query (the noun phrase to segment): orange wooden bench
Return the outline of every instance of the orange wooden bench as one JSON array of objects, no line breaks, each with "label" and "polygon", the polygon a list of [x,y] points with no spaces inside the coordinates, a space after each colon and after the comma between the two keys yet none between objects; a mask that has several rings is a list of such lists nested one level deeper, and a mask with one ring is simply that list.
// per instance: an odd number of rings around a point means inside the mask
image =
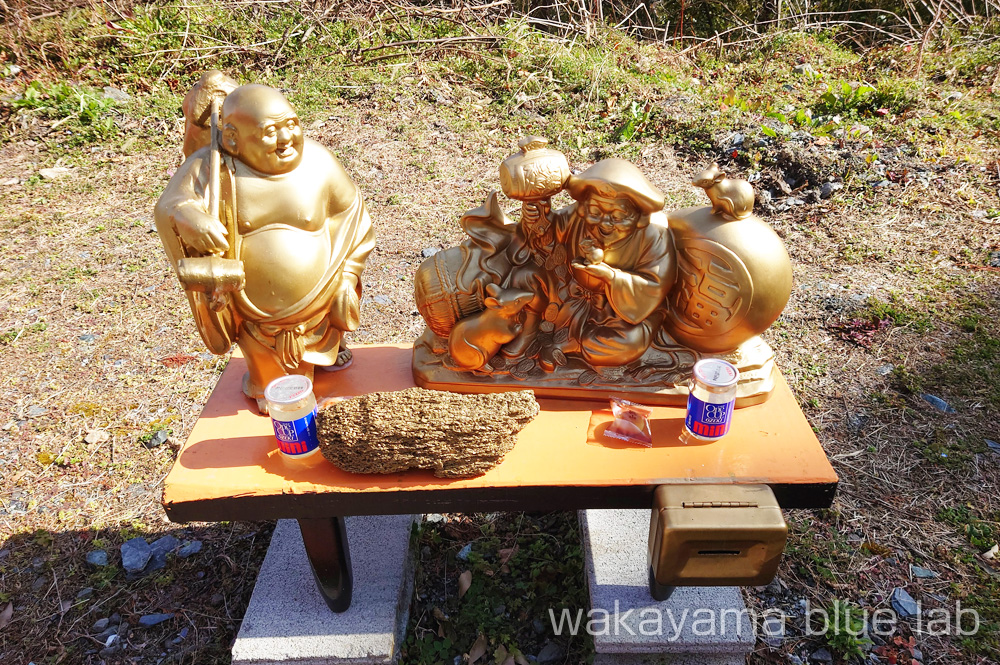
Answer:
[{"label": "orange wooden bench", "polygon": [[[344,516],[438,512],[573,510],[601,508],[650,508],[655,487],[667,484],[769,484],[782,508],[818,508],[830,506],[839,480],[782,376],[768,402],[735,411],[730,434],[717,442],[682,445],[683,407],[655,407],[652,415],[653,448],[643,448],[599,436],[611,417],[604,402],[541,399],[539,416],[521,431],[516,445],[498,466],[476,478],[440,479],[423,470],[387,475],[353,475],[325,463],[308,470],[287,469],[277,449],[271,424],[240,391],[245,362],[235,353],[165,481],[163,503],[170,520],[177,522],[297,518],[318,585],[330,608],[340,612],[350,604],[351,582],[349,551],[343,521]],[[354,364],[345,370],[331,373],[316,371],[316,398],[405,389],[414,385],[410,370],[411,346],[354,346]]]}]

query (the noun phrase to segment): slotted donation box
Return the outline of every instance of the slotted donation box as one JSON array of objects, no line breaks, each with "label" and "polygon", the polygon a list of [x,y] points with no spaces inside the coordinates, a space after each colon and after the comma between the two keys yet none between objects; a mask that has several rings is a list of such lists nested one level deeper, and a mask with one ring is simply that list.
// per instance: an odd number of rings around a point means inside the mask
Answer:
[{"label": "slotted donation box", "polygon": [[770,488],[765,485],[665,485],[657,488],[654,494],[649,543],[650,592],[658,600],[666,600],[675,586],[764,585],[774,578],[786,542],[787,528],[778,504]]}]

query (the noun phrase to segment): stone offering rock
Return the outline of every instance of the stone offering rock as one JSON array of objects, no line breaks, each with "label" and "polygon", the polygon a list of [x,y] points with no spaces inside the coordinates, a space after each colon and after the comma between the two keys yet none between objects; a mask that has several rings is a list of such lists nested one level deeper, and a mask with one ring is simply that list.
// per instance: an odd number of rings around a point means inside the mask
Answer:
[{"label": "stone offering rock", "polygon": [[515,443],[517,433],[538,414],[539,407],[531,391],[468,395],[415,388],[400,391],[374,393],[334,403],[318,413],[317,428],[322,454],[332,463],[343,470],[356,473],[394,473],[416,468],[432,470],[437,477],[464,477],[480,475],[497,465]]}]

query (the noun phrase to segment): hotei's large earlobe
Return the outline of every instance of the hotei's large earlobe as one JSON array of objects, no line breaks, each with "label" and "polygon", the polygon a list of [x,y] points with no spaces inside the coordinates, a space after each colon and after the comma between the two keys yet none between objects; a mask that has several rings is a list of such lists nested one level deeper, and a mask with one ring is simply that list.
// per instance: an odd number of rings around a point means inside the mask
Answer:
[{"label": "hotei's large earlobe", "polygon": [[222,146],[225,151],[233,155],[238,155],[238,133],[235,127],[231,124],[226,124],[223,130],[222,139]]}]

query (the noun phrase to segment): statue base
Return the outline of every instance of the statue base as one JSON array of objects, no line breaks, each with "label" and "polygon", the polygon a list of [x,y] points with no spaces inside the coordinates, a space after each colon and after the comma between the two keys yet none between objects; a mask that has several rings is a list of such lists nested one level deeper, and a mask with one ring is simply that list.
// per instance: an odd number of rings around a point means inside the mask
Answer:
[{"label": "statue base", "polygon": [[423,388],[463,393],[484,393],[531,389],[541,398],[605,401],[612,396],[625,398],[641,404],[671,406],[686,405],[693,364],[702,358],[717,357],[733,363],[740,371],[736,404],[737,409],[767,401],[774,387],[777,374],[772,348],[757,335],[727,354],[703,354],[677,344],[662,330],[654,343],[639,360],[624,366],[592,367],[577,357],[568,357],[566,364],[546,373],[533,358],[510,360],[497,353],[481,371],[467,371],[454,367],[450,361],[447,341],[426,328],[414,344],[412,367],[415,383]]}]

